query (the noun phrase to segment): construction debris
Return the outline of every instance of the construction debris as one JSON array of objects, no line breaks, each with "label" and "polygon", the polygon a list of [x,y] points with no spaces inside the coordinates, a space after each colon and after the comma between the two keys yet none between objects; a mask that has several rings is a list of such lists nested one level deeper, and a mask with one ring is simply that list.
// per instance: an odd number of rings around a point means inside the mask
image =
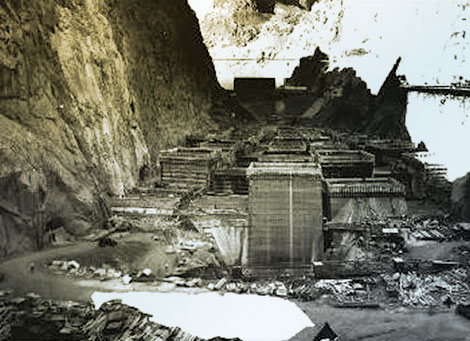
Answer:
[{"label": "construction debris", "polygon": [[219,290],[222,289],[227,282],[227,279],[225,278],[221,278],[223,279],[220,279],[214,287],[215,290]]},{"label": "construction debris", "polygon": [[208,188],[212,172],[222,165],[222,150],[210,148],[187,148],[180,147],[160,152],[160,164],[163,184],[167,186],[180,187],[195,187]]},{"label": "construction debris", "polygon": [[[95,310],[90,303],[81,303],[46,300],[34,294],[30,294],[23,297],[2,297],[0,309],[0,340],[80,340],[99,341],[149,340],[202,341],[202,339],[187,333],[176,327],[167,327],[149,320],[150,316],[141,312],[135,308],[123,304],[117,300],[106,302],[101,306],[99,310]],[[222,338],[217,338],[217,340],[229,340]],[[240,339],[229,339],[234,341]]]},{"label": "construction debris", "polygon": [[95,314],[91,304],[68,302],[55,301],[43,299],[36,295],[31,293],[22,297],[10,297],[6,295],[1,298],[0,317],[0,340],[83,340],[88,338],[81,327]]},{"label": "construction debris", "polygon": [[394,276],[384,275],[383,278],[387,286],[388,291],[394,291],[398,293],[398,300],[404,305],[409,305],[426,307],[442,305],[448,297],[454,302],[459,302],[470,295],[469,271],[461,268],[441,272],[433,275],[429,274],[419,274],[414,272],[404,273]]}]

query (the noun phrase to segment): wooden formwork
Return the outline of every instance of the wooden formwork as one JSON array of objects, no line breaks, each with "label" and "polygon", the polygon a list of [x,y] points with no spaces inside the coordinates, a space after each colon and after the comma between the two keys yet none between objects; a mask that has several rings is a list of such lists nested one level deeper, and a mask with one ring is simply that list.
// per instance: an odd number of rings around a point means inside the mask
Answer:
[{"label": "wooden formwork", "polygon": [[208,148],[187,148],[179,147],[169,150],[165,150],[160,153],[160,162],[162,181],[163,185],[171,185],[185,187],[207,187],[209,183],[211,173],[221,165],[221,151],[216,149]]},{"label": "wooden formwork", "polygon": [[233,168],[224,169],[215,171],[211,176],[208,192],[208,194],[234,194],[247,195],[249,186],[247,176],[246,174],[247,168],[241,167],[231,167]]},{"label": "wooden formwork", "polygon": [[325,208],[326,216],[334,222],[345,223],[356,223],[368,218],[382,218],[396,216],[400,216],[407,213],[407,208],[405,198],[405,186],[392,178],[369,178],[363,179],[353,178],[351,179],[327,179],[326,182]]},{"label": "wooden formwork", "polygon": [[325,178],[352,178],[356,177],[361,178],[367,178],[372,176],[375,162],[374,155],[360,150],[316,150],[314,153],[315,161],[321,165],[322,173]]},{"label": "wooden formwork", "polygon": [[247,271],[258,272],[264,269],[269,272],[267,269],[295,269],[309,267],[312,261],[321,258],[323,251],[323,226],[322,191],[322,180],[320,168],[315,163],[252,163],[248,169],[248,176],[250,184],[249,199],[249,225],[244,253],[243,266]]},{"label": "wooden formwork", "polygon": [[279,139],[277,138],[272,141],[268,147],[267,153],[285,153],[283,154],[292,153],[305,153],[307,150],[307,144],[301,139]]},{"label": "wooden formwork", "polygon": [[405,186],[393,178],[368,178],[364,179],[350,178],[343,178],[341,179],[329,179],[325,180],[327,185],[328,191],[330,197],[380,197],[384,196],[389,197],[395,196],[400,197],[405,197]]},{"label": "wooden formwork", "polygon": [[281,153],[264,153],[259,158],[259,162],[287,163],[285,162],[291,163],[312,163],[313,159],[312,155],[308,153],[287,153],[289,154]]},{"label": "wooden formwork", "polygon": [[412,142],[404,140],[377,139],[376,139],[367,141],[365,145],[365,150],[375,155],[376,163],[380,165],[386,164],[392,160],[400,157],[404,153],[408,153],[413,151],[417,148]]}]

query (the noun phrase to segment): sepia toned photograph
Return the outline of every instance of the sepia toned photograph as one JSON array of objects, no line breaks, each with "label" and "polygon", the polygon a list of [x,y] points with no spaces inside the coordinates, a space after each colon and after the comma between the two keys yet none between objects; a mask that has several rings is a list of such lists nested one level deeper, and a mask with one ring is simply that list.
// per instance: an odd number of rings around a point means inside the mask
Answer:
[{"label": "sepia toned photograph", "polygon": [[442,341],[470,341],[470,0],[0,0],[0,341]]}]

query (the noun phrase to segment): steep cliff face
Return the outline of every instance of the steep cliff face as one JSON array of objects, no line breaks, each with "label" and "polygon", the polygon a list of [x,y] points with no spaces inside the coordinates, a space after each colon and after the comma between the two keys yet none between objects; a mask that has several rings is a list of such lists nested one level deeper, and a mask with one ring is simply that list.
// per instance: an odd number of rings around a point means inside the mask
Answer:
[{"label": "steep cliff face", "polygon": [[470,222],[470,173],[467,173],[465,176],[457,179],[453,182],[452,193],[451,197],[452,201],[452,209],[455,216],[463,221]]},{"label": "steep cliff face", "polygon": [[406,115],[408,100],[407,91],[401,87],[400,76],[397,76],[397,71],[402,58],[398,58],[385,80],[378,93],[374,98],[374,106],[371,111],[370,119],[367,123],[365,131],[370,134],[374,133],[392,138],[405,139],[411,139],[406,124]]},{"label": "steep cliff face", "polygon": [[[218,85],[211,60],[202,42],[197,20],[185,0],[164,1],[110,0],[103,1],[59,0],[32,1],[4,0],[0,4],[0,255],[41,246],[41,234],[59,221],[71,233],[82,234],[106,215],[106,195],[120,195],[137,184],[144,168],[151,169],[158,157],[158,150],[181,142],[187,134],[206,131],[215,127],[213,102],[224,102],[225,98]],[[228,114],[218,104],[220,115]]]},{"label": "steep cliff face", "polygon": [[410,139],[405,123],[407,100],[406,90],[402,89],[399,78],[396,74],[401,58],[397,60],[376,96],[372,94],[363,80],[357,76],[355,71],[351,68],[328,70],[328,64],[329,57],[318,48],[312,56],[302,58],[299,64],[294,70],[292,76],[286,80],[286,84],[305,86],[309,88],[314,104],[305,112],[304,117],[313,117],[315,122],[323,126],[338,129],[344,129],[391,138]]}]

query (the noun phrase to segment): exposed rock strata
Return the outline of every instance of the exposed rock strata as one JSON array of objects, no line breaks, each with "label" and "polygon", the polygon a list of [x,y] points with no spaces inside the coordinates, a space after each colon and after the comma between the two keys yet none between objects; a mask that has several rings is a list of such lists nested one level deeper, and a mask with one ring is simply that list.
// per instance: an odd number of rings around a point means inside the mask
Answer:
[{"label": "exposed rock strata", "polygon": [[155,165],[160,149],[181,143],[187,135],[212,130],[232,112],[226,107],[229,101],[217,82],[211,59],[202,41],[196,17],[185,0],[165,1],[109,0],[105,1],[53,0],[35,1],[5,0],[0,3],[0,234],[0,255],[41,246],[40,234],[51,222],[61,218],[67,230],[76,234],[84,233],[90,226],[97,225],[106,214],[106,195],[120,195],[137,184],[140,178]]}]

